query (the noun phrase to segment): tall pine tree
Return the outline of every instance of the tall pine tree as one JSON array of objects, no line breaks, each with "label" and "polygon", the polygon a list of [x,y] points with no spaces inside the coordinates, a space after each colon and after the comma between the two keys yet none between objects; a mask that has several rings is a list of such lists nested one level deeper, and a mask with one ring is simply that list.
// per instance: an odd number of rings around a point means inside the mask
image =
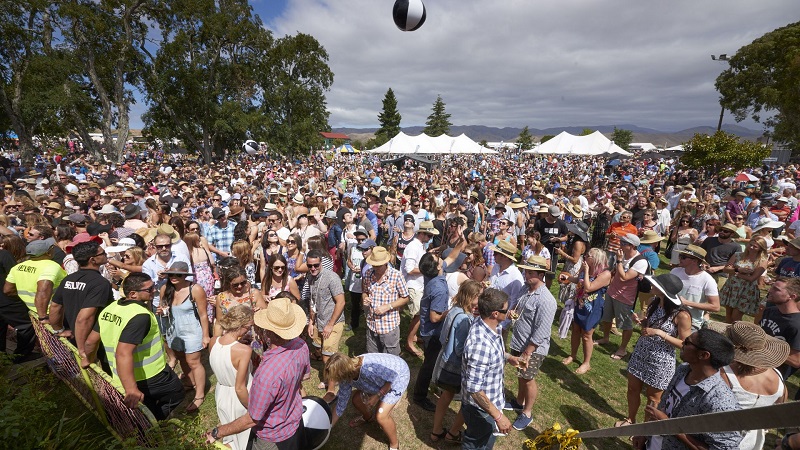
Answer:
[{"label": "tall pine tree", "polygon": [[449,134],[450,128],[452,124],[449,120],[452,115],[445,113],[445,104],[439,94],[433,105],[431,115],[429,115],[426,122],[426,126],[423,132],[432,137],[439,136],[445,134]]},{"label": "tall pine tree", "polygon": [[522,151],[529,150],[533,148],[533,138],[529,131],[529,127],[525,126],[519,135],[516,141]]},{"label": "tall pine tree", "polygon": [[381,127],[375,132],[375,145],[379,146],[396,136],[401,130],[400,126],[401,120],[401,115],[397,109],[397,100],[392,89],[390,87],[386,93],[382,102],[382,110],[378,115],[378,119]]}]

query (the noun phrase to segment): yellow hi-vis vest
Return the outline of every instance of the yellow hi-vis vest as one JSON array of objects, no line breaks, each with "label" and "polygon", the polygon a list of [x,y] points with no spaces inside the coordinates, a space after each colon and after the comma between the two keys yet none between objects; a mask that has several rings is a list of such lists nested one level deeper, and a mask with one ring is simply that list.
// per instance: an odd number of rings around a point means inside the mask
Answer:
[{"label": "yellow hi-vis vest", "polygon": [[130,302],[121,305],[119,301],[115,301],[102,310],[98,318],[101,340],[105,350],[109,364],[112,370],[114,378],[119,381],[115,354],[120,335],[131,319],[142,314],[148,314],[150,321],[150,329],[143,341],[135,349],[133,355],[133,365],[135,381],[142,381],[150,378],[160,373],[165,369],[167,362],[164,352],[164,347],[155,315],[139,302]]}]

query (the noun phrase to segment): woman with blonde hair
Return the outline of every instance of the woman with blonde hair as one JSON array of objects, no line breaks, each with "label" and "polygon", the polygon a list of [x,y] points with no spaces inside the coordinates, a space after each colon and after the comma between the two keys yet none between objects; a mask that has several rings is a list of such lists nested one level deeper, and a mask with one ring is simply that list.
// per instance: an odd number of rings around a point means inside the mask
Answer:
[{"label": "woman with blonde hair", "polygon": [[602,316],[604,305],[604,295],[611,281],[612,275],[608,267],[608,257],[606,252],[599,247],[590,249],[581,265],[578,276],[568,275],[568,281],[577,285],[575,310],[571,333],[571,354],[561,362],[568,366],[576,359],[579,346],[583,343],[583,361],[574,373],[583,374],[589,371],[591,367],[590,363],[593,350],[593,333]]},{"label": "woman with blonde hair", "polygon": [[352,397],[352,403],[361,414],[349,422],[349,427],[354,428],[374,420],[378,422],[389,440],[389,450],[399,449],[399,443],[395,421],[391,415],[393,409],[405,393],[410,377],[408,365],[401,357],[383,353],[369,353],[351,358],[340,352],[332,354],[325,366],[323,378],[333,383],[339,382],[339,392],[330,427],[335,425],[344,412]]},{"label": "woman with blonde hair", "polygon": [[460,412],[456,416],[450,428],[446,430],[443,426],[444,416],[455,395],[461,392],[461,361],[467,336],[473,320],[476,316],[478,299],[484,288],[481,282],[473,280],[467,280],[459,288],[458,292],[454,297],[452,306],[445,317],[440,338],[442,346],[435,365],[432,378],[442,391],[436,406],[430,438],[434,443],[443,439],[447,442],[456,443],[461,442],[461,429],[464,423],[464,419]]},{"label": "woman with blonde hair", "polygon": [[766,241],[763,237],[755,236],[749,241],[744,252],[735,253],[729,260],[723,270],[728,275],[728,279],[719,292],[720,303],[726,307],[726,314],[725,323],[731,323],[741,320],[745,314],[755,316],[758,311],[761,294],[758,286],[760,277],[765,273],[769,260]]},{"label": "woman with blonde hair", "polygon": [[[253,378],[251,372],[251,362],[252,350],[250,346],[239,342],[253,327],[253,311],[248,305],[236,305],[229,310],[227,314],[218,321],[223,335],[211,339],[210,344],[209,364],[217,379],[215,390],[216,409],[221,424],[230,423],[247,412],[249,391]],[[249,429],[237,434],[223,437],[222,442],[234,450],[245,450],[250,433]]]},{"label": "woman with blonde hair", "polygon": [[256,277],[256,265],[253,256],[251,244],[245,240],[236,240],[231,247],[231,256],[235,257],[239,262],[239,264],[245,271],[249,283],[258,289],[259,287]]}]

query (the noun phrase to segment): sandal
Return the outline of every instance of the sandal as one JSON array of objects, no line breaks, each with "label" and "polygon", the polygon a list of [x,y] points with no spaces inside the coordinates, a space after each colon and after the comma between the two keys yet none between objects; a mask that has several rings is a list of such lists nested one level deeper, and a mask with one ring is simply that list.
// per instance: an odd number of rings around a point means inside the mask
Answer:
[{"label": "sandal", "polygon": [[348,424],[351,428],[354,428],[359,427],[365,424],[372,422],[372,418],[368,419],[366,419],[362,416],[358,416],[350,421]]},{"label": "sandal", "polygon": [[443,429],[439,434],[431,432],[430,435],[430,440],[435,443],[440,441],[443,440],[448,433],[448,431]]},{"label": "sandal", "polygon": [[461,444],[462,442],[462,432],[460,431],[456,434],[455,435],[447,431],[447,435],[445,439],[446,442],[456,444]]},{"label": "sandal", "polygon": [[626,352],[620,355],[617,351],[610,356],[611,359],[616,360],[621,360],[627,356],[629,354]]},{"label": "sandal", "polygon": [[614,427],[619,427],[631,425],[634,423],[628,418],[625,418],[625,419],[617,421],[614,423]]},{"label": "sandal", "polygon": [[[200,407],[203,403],[204,401],[204,397],[199,397],[201,398],[194,398],[192,402],[187,406],[186,411],[188,413],[192,413],[198,411]],[[199,399],[200,403],[198,405],[197,402]]]}]

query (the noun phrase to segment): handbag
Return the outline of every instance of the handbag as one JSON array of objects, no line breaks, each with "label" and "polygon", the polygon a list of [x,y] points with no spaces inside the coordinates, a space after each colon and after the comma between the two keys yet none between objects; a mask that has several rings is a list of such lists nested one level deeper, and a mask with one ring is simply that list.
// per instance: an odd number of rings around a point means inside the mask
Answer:
[{"label": "handbag", "polygon": [[[447,347],[451,337],[452,329],[456,322],[455,318],[451,323],[446,335],[445,341],[443,344],[436,361],[433,373],[433,378],[436,382],[453,386],[460,386],[462,379],[461,372],[455,372],[449,369],[447,362],[444,358],[444,352]],[[459,313],[463,315],[467,313]]]}]

